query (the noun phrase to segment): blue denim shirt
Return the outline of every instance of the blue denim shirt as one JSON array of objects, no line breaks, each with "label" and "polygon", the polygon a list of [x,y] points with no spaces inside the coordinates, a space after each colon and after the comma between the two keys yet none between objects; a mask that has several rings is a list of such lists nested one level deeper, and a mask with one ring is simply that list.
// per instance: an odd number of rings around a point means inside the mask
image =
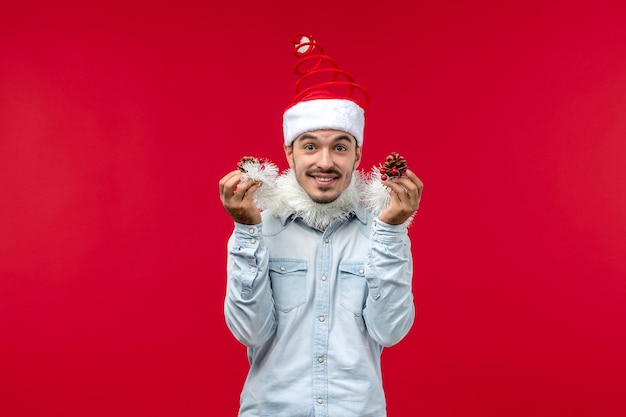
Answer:
[{"label": "blue denim shirt", "polygon": [[386,225],[360,206],[348,220],[334,220],[324,231],[314,229],[292,217],[278,218],[263,212],[263,222],[257,225],[235,224],[235,229],[229,241],[228,280],[225,307],[226,322],[233,335],[248,348],[250,368],[241,397],[239,417],[306,417],[310,416],[351,417],[381,417],[386,415],[386,404],[382,384],[380,357],[383,347],[397,343],[408,333],[414,318],[412,287],[412,259],[406,226]]}]

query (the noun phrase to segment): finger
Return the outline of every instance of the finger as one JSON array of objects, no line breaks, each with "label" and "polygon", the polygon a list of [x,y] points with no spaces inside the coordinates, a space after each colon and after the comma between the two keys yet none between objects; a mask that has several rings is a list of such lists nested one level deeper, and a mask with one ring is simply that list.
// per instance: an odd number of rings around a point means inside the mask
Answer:
[{"label": "finger", "polygon": [[220,193],[224,193],[225,190],[230,190],[233,186],[239,182],[243,174],[238,170],[234,170],[225,175],[219,182]]},{"label": "finger", "polygon": [[402,193],[409,194],[413,192],[415,194],[417,191],[417,186],[409,179],[405,177],[396,177],[391,179],[387,182],[389,182],[388,186],[398,193]]},{"label": "finger", "polygon": [[407,169],[406,173],[408,178],[415,184],[420,197],[422,193],[424,185],[423,183],[417,175],[412,171]]},{"label": "finger", "polygon": [[411,204],[409,192],[406,187],[401,184],[397,179],[385,181],[384,183],[390,190],[389,194],[391,198],[397,205],[406,206],[410,206]]},{"label": "finger", "polygon": [[390,195],[394,201],[406,211],[412,213],[418,210],[421,197],[421,189],[423,185],[419,179],[412,173],[404,177],[390,179],[386,185],[391,189]]},{"label": "finger", "polygon": [[395,180],[399,183],[405,188],[408,199],[407,203],[410,210],[417,210],[420,202],[423,188],[423,184],[421,180],[411,171],[407,170],[406,176],[404,176]]},{"label": "finger", "polygon": [[237,196],[243,200],[250,191],[253,195],[255,190],[259,187],[260,182],[248,178],[244,180],[237,183],[233,186],[233,194]]},{"label": "finger", "polygon": [[243,196],[244,200],[253,200],[256,191],[262,184],[262,182],[258,181],[254,181],[248,180],[253,183],[246,189],[244,197]]},{"label": "finger", "polygon": [[241,201],[242,201],[243,197],[242,195],[235,195],[235,190],[241,180],[242,176],[242,172],[232,172],[224,177],[220,183],[220,196],[222,203],[225,207],[231,207]]}]

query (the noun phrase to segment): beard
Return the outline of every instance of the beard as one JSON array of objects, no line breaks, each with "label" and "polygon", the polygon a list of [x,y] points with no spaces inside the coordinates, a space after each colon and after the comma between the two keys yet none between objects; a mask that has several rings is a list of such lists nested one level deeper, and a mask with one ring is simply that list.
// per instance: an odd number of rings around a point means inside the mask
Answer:
[{"label": "beard", "polygon": [[[294,161],[293,169],[299,184],[307,193],[313,202],[320,204],[327,204],[337,200],[348,186],[351,184],[352,172],[347,173],[347,180],[345,183],[344,188],[338,191],[331,186],[317,185],[314,187],[321,193],[311,193],[301,181],[297,173],[297,168]],[[319,175],[333,175],[335,181],[339,181],[343,180],[344,176],[342,173],[335,169],[321,170],[323,169],[313,169],[304,172],[305,179],[313,178]]]}]

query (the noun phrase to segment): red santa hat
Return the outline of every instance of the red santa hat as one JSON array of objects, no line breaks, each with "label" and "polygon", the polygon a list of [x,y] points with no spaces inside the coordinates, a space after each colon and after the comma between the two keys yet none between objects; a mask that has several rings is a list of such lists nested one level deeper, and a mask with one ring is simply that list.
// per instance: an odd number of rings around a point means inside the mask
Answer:
[{"label": "red santa hat", "polygon": [[355,83],[353,77],[347,72],[339,68],[333,59],[325,54],[322,48],[310,35],[300,34],[293,37],[294,55],[300,59],[295,67],[295,73],[300,77],[295,86],[295,97],[283,114],[283,125],[284,143],[290,146],[299,135],[307,132],[324,129],[340,130],[350,134],[356,138],[357,143],[360,147],[363,143],[364,123],[364,111],[369,103],[369,94],[363,87]]}]

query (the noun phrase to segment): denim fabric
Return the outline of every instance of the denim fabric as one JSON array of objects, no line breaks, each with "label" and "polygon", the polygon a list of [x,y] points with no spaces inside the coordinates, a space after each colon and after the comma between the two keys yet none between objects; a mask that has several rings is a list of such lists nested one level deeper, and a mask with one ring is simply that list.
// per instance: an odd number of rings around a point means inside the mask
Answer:
[{"label": "denim fabric", "polygon": [[351,417],[382,417],[386,415],[386,405],[382,382],[380,358],[383,348],[399,342],[409,331],[414,319],[412,288],[412,262],[409,239],[405,225],[392,226],[379,221],[360,206],[348,220],[335,220],[325,231],[313,229],[297,219],[289,218],[280,219],[263,212],[263,222],[255,226],[236,224],[228,245],[228,282],[224,306],[227,325],[234,336],[248,348],[249,371],[241,396],[239,417],[306,417],[310,416]]}]

